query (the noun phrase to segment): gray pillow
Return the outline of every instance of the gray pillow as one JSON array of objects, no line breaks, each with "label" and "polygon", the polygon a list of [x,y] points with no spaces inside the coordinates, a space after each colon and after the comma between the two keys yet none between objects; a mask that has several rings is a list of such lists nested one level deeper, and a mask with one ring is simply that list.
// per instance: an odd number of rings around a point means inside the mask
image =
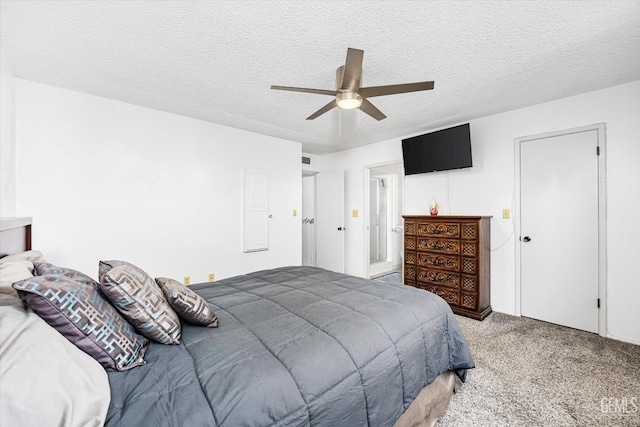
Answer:
[{"label": "gray pillow", "polygon": [[182,284],[170,278],[155,278],[156,282],[162,290],[168,302],[180,317],[186,322],[197,326],[218,327],[218,320],[216,315],[210,308],[206,300]]},{"label": "gray pillow", "polygon": [[132,326],[100,294],[96,288],[79,283],[63,275],[50,275],[30,278],[13,284],[20,297],[30,308],[71,342],[98,361],[108,370],[126,370],[144,364],[144,357],[148,344],[148,340],[137,334]]},{"label": "gray pillow", "polygon": [[35,269],[34,274],[35,276],[58,275],[63,275],[77,282],[86,284],[92,286],[98,290],[99,286],[97,282],[87,275],[78,271],[69,268],[59,267],[47,262],[34,262]]},{"label": "gray pillow", "polygon": [[163,293],[153,279],[139,268],[132,264],[120,261],[100,261],[100,268],[101,274],[100,287],[103,293],[129,322],[144,336],[162,344],[179,344],[181,335],[181,324],[178,316],[165,299]]}]

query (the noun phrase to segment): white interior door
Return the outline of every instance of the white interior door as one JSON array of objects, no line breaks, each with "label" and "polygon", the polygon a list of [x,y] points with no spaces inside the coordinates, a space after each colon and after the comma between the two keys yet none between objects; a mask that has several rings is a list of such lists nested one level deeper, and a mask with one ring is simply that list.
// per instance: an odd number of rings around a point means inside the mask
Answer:
[{"label": "white interior door", "polygon": [[244,169],[244,215],[243,248],[244,252],[264,251],[269,249],[269,177],[266,171],[251,169]]},{"label": "white interior door", "polygon": [[345,273],[344,243],[344,170],[317,173],[316,178],[316,218],[317,266],[323,268],[337,272]]},{"label": "white interior door", "polygon": [[309,266],[316,266],[316,227],[315,220],[316,212],[315,208],[316,200],[316,177],[313,175],[307,175],[302,177],[302,186],[303,190],[302,201],[302,265]]},{"label": "white interior door", "polygon": [[521,315],[592,332],[598,332],[599,223],[598,218],[598,135],[596,129],[566,134],[520,141],[520,209]]}]

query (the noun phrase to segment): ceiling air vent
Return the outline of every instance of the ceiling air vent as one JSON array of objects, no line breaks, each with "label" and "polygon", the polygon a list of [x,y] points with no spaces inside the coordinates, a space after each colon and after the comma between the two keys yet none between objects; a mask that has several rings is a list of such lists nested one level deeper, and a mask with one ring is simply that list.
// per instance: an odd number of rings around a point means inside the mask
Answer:
[{"label": "ceiling air vent", "polygon": [[310,157],[302,156],[302,164],[306,164],[309,165],[311,164],[311,160]]}]

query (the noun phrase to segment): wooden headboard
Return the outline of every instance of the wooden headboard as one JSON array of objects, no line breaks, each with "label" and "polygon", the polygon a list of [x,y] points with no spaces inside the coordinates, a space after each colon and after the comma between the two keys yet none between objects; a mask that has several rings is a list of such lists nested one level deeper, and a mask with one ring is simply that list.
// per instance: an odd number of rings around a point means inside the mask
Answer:
[{"label": "wooden headboard", "polygon": [[2,217],[0,220],[0,258],[10,254],[31,250],[31,231],[32,217]]}]

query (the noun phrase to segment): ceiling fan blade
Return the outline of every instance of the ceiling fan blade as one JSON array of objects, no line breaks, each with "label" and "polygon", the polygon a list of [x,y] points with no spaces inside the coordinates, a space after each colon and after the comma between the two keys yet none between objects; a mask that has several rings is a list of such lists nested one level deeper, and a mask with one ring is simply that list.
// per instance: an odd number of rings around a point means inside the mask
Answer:
[{"label": "ceiling fan blade", "polygon": [[365,98],[365,99],[362,100],[362,103],[359,108],[361,110],[375,119],[379,121],[384,119],[387,117],[381,111]]},{"label": "ceiling fan blade", "polygon": [[346,90],[358,91],[359,90],[362,71],[363,53],[364,54],[363,50],[348,48],[344,69],[341,89]]},{"label": "ceiling fan blade", "polygon": [[333,100],[307,118],[306,120],[312,120],[316,118],[334,108],[337,106],[335,100]]},{"label": "ceiling fan blade", "polygon": [[432,90],[434,87],[434,81],[425,81],[427,82],[422,82],[403,84],[380,86],[362,88],[360,89],[362,96],[366,98],[411,92],[427,90]]},{"label": "ceiling fan blade", "polygon": [[273,90],[280,90],[287,91],[300,92],[318,94],[336,96],[338,91],[332,90],[313,89],[309,88],[289,87],[272,85],[271,88]]}]

